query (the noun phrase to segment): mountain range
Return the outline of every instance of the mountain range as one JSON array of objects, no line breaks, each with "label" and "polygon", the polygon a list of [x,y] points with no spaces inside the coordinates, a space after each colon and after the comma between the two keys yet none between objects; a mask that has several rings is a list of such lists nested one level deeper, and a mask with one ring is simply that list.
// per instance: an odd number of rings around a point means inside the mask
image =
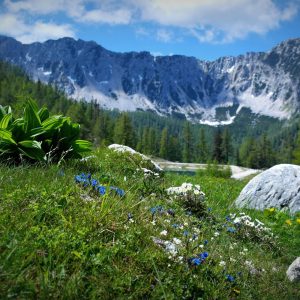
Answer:
[{"label": "mountain range", "polygon": [[299,112],[300,104],[300,39],[290,39],[279,44],[268,52],[249,53],[235,57],[222,57],[214,61],[204,61],[196,58],[179,55],[165,56],[155,56],[147,52],[138,52],[118,53],[107,50],[93,41],[75,40],[71,38],[63,38],[56,40],[49,40],[43,43],[23,44],[10,37],[0,36],[0,59],[7,61],[24,69],[30,78],[49,84],[54,85],[65,92],[69,96],[76,99],[95,100],[105,109],[118,109],[122,111],[133,111],[137,110],[152,111],[160,115],[172,115],[183,116],[192,121],[209,125],[226,124],[232,123],[238,113],[245,107],[250,108],[253,113],[281,119],[287,119]]}]

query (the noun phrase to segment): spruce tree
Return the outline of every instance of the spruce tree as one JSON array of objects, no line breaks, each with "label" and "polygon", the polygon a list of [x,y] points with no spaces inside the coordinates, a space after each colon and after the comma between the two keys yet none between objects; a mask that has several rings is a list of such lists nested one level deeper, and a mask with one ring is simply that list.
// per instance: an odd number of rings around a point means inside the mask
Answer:
[{"label": "spruce tree", "polygon": [[228,128],[225,128],[222,135],[222,141],[221,145],[222,153],[222,157],[224,162],[227,163],[229,162],[230,155],[232,154],[232,147],[231,140],[231,136],[229,132]]},{"label": "spruce tree", "polygon": [[183,162],[192,162],[193,156],[193,140],[192,138],[191,127],[189,122],[185,122],[183,129],[183,151],[182,156],[183,154]]},{"label": "spruce tree", "polygon": [[200,131],[199,137],[199,141],[197,145],[197,161],[200,162],[207,162],[208,158],[208,154],[207,143],[204,128],[201,128]]},{"label": "spruce tree", "polygon": [[168,157],[168,129],[169,128],[165,127],[162,132],[161,139],[160,138],[160,143],[159,156],[162,158],[167,159]]},{"label": "spruce tree", "polygon": [[293,160],[292,160],[294,164],[300,165],[300,131],[298,131],[298,133],[295,147],[293,153]]},{"label": "spruce tree", "polygon": [[218,161],[216,162],[221,163],[223,160],[222,142],[222,137],[221,130],[218,126],[217,132],[216,130],[214,137],[213,154],[213,160]]},{"label": "spruce tree", "polygon": [[131,120],[127,113],[122,113],[117,120],[116,123],[114,131],[114,142],[116,143],[133,147],[135,146],[135,135],[131,121]]}]

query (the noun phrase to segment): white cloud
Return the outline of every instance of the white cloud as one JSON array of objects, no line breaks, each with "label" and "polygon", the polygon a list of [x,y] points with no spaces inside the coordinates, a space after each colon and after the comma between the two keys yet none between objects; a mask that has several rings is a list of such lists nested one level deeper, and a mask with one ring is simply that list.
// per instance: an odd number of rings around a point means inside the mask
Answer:
[{"label": "white cloud", "polygon": [[149,36],[150,34],[150,32],[146,29],[144,27],[140,27],[135,30],[135,34],[138,36]]},{"label": "white cloud", "polygon": [[158,29],[156,33],[156,37],[158,41],[165,42],[165,43],[169,42],[173,39],[173,35],[172,32],[169,31],[165,29]]},{"label": "white cloud", "polygon": [[133,0],[140,11],[142,20],[147,21],[152,21],[162,25],[179,27],[189,29],[191,33],[201,41],[214,42],[228,42],[245,37],[250,33],[264,34],[273,29],[278,28],[282,21],[287,21],[293,18],[298,10],[298,6],[295,1],[294,4],[285,5],[285,8],[279,8],[274,1],[268,0],[233,0],[229,1],[221,0],[184,0],[166,0],[162,1],[158,0]]},{"label": "white cloud", "polygon": [[112,25],[123,24],[129,24],[131,20],[131,12],[127,9],[120,9],[113,11],[105,11],[100,9],[96,9],[94,10],[88,11],[84,13],[78,21],[83,22],[100,23],[104,23]]},{"label": "white cloud", "polygon": [[75,37],[74,30],[67,24],[63,24],[47,23],[40,21],[35,22],[31,24],[25,22],[19,15],[9,14],[2,14],[0,17],[1,21],[0,26],[0,33],[6,35],[13,36],[18,40],[24,43],[29,43],[33,42],[38,41],[42,42],[49,39],[55,39],[68,36],[69,37]]},{"label": "white cloud", "polygon": [[[60,13],[71,19],[75,23],[122,25],[134,23],[144,27],[143,22],[149,22],[160,27],[157,31],[153,30],[147,35],[155,37],[161,41],[167,42],[178,39],[182,32],[186,32],[201,42],[218,43],[231,42],[237,39],[242,39],[251,33],[264,34],[279,27],[282,22],[291,20],[298,12],[300,0],[289,0],[281,2],[277,0],[174,0],[59,0],[4,0],[2,5],[7,15],[21,15],[31,18],[36,17],[40,19],[44,16],[50,16],[55,18],[55,14]],[[72,27],[65,24],[53,31],[64,31],[72,35]],[[146,36],[150,29],[145,30],[137,29],[135,35]],[[24,18],[18,21],[26,24]],[[7,19],[6,22],[14,22]]]}]

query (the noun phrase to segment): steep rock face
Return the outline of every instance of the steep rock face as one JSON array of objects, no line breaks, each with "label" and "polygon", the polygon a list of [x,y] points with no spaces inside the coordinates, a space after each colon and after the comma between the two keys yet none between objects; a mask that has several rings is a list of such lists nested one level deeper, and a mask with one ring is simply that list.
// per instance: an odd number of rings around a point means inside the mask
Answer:
[{"label": "steep rock face", "polygon": [[203,122],[214,120],[217,108],[235,105],[233,110],[227,114],[227,121],[231,122],[243,106],[248,107],[255,113],[281,118],[286,118],[298,109],[300,96],[300,39],[289,40],[280,44],[267,53],[250,53],[236,57],[224,57],[212,62],[202,61],[192,57],[187,57],[178,55],[154,57],[148,52],[115,53],[105,49],[94,42],[87,42],[70,38],[64,38],[57,40],[50,40],[43,43],[23,44],[11,38],[1,36],[0,41],[0,58],[22,67],[33,79],[52,84],[65,91],[69,96],[90,100],[95,99],[105,108],[117,108],[121,110],[151,110],[161,114],[181,113],[190,119]]}]

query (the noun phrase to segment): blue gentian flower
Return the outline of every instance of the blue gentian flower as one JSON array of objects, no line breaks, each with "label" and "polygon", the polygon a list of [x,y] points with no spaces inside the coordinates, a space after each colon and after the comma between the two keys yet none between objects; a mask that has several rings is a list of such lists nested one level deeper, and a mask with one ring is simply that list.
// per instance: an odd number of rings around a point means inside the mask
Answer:
[{"label": "blue gentian flower", "polygon": [[225,276],[227,281],[232,282],[236,281],[235,280],[233,276],[228,274]]},{"label": "blue gentian flower", "polygon": [[202,263],[201,259],[197,258],[193,258],[191,261],[191,264],[197,266],[201,264]]},{"label": "blue gentian flower", "polygon": [[173,209],[169,209],[168,208],[167,213],[173,217],[175,217],[175,211]]},{"label": "blue gentian flower", "polygon": [[186,229],[183,233],[184,236],[188,236],[189,234],[189,233]]},{"label": "blue gentian flower", "polygon": [[227,227],[227,231],[233,233],[237,230],[233,227]]},{"label": "blue gentian flower", "polygon": [[106,187],[102,186],[98,186],[98,190],[100,194],[100,195],[104,195],[106,192]]},{"label": "blue gentian flower", "polygon": [[173,229],[174,228],[178,228],[180,226],[177,224],[172,224]]},{"label": "blue gentian flower", "polygon": [[225,220],[226,218],[226,221],[230,222],[231,220],[230,216],[226,216]]},{"label": "blue gentian flower", "polygon": [[206,245],[208,244],[208,240],[204,240],[203,244]]},{"label": "blue gentian flower", "polygon": [[98,181],[96,179],[92,179],[91,181],[91,185],[92,187],[96,187],[98,185]]}]

